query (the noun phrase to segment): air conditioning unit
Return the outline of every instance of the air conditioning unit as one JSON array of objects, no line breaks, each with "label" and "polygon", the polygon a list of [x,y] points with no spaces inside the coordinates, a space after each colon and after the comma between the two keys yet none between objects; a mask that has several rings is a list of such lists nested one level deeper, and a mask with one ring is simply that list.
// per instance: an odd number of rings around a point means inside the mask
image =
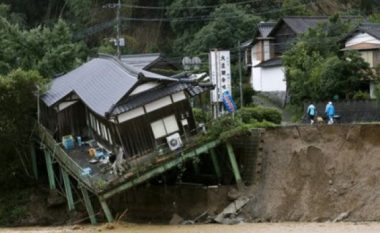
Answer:
[{"label": "air conditioning unit", "polygon": [[166,138],[167,142],[169,146],[170,150],[174,151],[182,147],[182,141],[180,136],[179,133],[176,133],[171,135],[167,137]]}]

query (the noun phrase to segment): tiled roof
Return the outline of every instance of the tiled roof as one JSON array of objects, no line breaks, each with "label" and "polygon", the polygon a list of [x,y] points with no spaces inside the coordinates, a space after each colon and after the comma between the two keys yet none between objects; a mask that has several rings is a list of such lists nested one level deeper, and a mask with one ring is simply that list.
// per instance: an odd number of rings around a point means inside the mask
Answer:
[{"label": "tiled roof", "polygon": [[275,22],[260,22],[258,25],[258,30],[260,34],[256,35],[258,36],[256,37],[267,38],[269,34],[276,24]]},{"label": "tiled roof", "polygon": [[255,38],[246,41],[242,43],[240,47],[242,48],[246,48],[252,45],[257,39],[258,38],[263,39],[267,38],[269,34],[273,28],[276,24],[275,22],[260,22],[257,27],[257,30],[253,37]]},{"label": "tiled roof", "polygon": [[126,64],[131,65],[138,68],[143,69],[147,66],[149,65],[156,60],[160,58],[160,54],[158,53],[152,53],[148,54],[140,54],[126,55],[122,55],[121,57],[121,61]]},{"label": "tiled roof", "polygon": [[380,40],[380,24],[378,23],[362,23],[358,28],[359,31],[365,32]]},{"label": "tiled roof", "polygon": [[328,21],[328,17],[324,16],[315,16],[311,17],[299,16],[289,16],[287,17],[283,17],[282,19],[294,32],[298,34],[306,32],[309,28],[311,28],[316,27],[319,23],[326,22]]},{"label": "tiled roof", "polygon": [[49,90],[42,96],[42,100],[50,107],[71,93],[76,93],[84,103],[86,105],[93,111],[101,116],[105,116],[112,106],[118,102],[138,81],[137,77],[141,73],[146,77],[157,80],[174,81],[179,81],[176,79],[170,78],[143,70],[138,68],[123,64],[117,60],[111,57],[103,57],[95,58],[64,75],[54,79],[51,83]]},{"label": "tiled roof", "polygon": [[273,58],[262,62],[255,66],[253,67],[260,67],[264,68],[280,66],[282,65],[282,59],[278,57],[277,58]]}]

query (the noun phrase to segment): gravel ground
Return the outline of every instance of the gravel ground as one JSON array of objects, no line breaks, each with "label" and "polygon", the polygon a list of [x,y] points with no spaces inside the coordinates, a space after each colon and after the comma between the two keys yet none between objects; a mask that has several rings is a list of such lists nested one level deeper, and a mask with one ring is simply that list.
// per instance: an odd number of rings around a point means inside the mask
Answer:
[{"label": "gravel ground", "polygon": [[102,232],[106,232],[119,233],[123,232],[134,233],[213,233],[309,233],[371,233],[380,232],[380,223],[375,222],[357,223],[348,223],[343,223],[262,223],[250,224],[228,225],[218,225],[214,224],[202,225],[142,225],[128,224],[110,225],[84,226],[80,225],[60,227],[41,227],[19,228],[0,228],[0,233],[13,233],[17,232],[34,233],[63,233],[74,232],[79,233]]}]

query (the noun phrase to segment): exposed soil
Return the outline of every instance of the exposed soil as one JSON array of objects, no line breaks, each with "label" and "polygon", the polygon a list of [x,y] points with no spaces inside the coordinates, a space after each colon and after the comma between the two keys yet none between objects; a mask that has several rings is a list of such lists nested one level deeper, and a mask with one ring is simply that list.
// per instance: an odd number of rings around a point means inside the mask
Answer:
[{"label": "exposed soil", "polygon": [[[380,221],[380,181],[380,125],[376,124],[341,125],[293,126],[265,130],[261,140],[261,152],[262,161],[261,176],[256,179],[256,184],[248,188],[248,196],[253,197],[242,213],[246,221],[267,222],[300,221],[304,222],[349,221]],[[185,219],[193,219],[206,211],[210,215],[214,215],[220,212],[230,201],[227,194],[231,187],[223,186],[209,188],[201,187],[197,188],[153,186],[148,187],[142,186],[110,201],[116,216],[128,209],[126,216],[129,221],[139,219],[144,222],[168,222],[174,214],[178,214]],[[66,214],[66,203],[45,194],[34,194],[29,197],[30,201],[25,207],[27,211],[25,218],[19,224],[24,225],[47,224],[61,224],[74,223],[78,220],[86,218],[86,213],[83,208],[74,213]],[[191,231],[198,228],[184,228],[183,232],[208,232],[208,227],[203,227],[198,231]],[[114,206],[120,206],[119,210]]]},{"label": "exposed soil", "polygon": [[296,126],[266,130],[262,138],[263,151],[262,174],[255,188],[255,197],[249,207],[253,218],[257,221],[327,221],[331,220],[360,221],[380,221],[380,184],[379,180],[380,174],[380,125],[342,125]]}]

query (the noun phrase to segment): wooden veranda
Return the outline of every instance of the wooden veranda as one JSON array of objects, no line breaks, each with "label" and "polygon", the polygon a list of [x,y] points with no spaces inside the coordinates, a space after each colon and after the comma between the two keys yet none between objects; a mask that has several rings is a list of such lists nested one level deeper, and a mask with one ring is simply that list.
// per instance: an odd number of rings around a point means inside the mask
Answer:
[{"label": "wooden veranda", "polygon": [[[114,220],[113,216],[107,203],[107,200],[117,194],[149,180],[167,171],[183,164],[204,154],[210,155],[216,175],[221,177],[221,171],[218,160],[218,156],[215,152],[214,148],[223,144],[220,140],[215,140],[199,144],[194,144],[191,146],[186,146],[179,151],[171,151],[164,154],[156,155],[152,156],[155,162],[150,162],[143,165],[145,166],[131,164],[125,174],[121,176],[113,175],[111,180],[109,174],[89,174],[84,171],[84,167],[74,159],[70,155],[53,137],[43,125],[36,123],[34,133],[35,143],[44,153],[49,181],[49,186],[52,190],[56,189],[55,172],[53,166],[53,162],[57,163],[62,177],[66,197],[69,210],[75,210],[75,205],[70,177],[76,181],[83,197],[83,201],[92,224],[97,223],[89,192],[93,194],[99,201],[106,217],[110,223]],[[228,155],[236,182],[239,188],[243,184],[233,149],[230,143],[226,143]],[[36,178],[38,175],[36,157],[36,148],[32,146],[31,151],[33,162],[33,168]]]}]

